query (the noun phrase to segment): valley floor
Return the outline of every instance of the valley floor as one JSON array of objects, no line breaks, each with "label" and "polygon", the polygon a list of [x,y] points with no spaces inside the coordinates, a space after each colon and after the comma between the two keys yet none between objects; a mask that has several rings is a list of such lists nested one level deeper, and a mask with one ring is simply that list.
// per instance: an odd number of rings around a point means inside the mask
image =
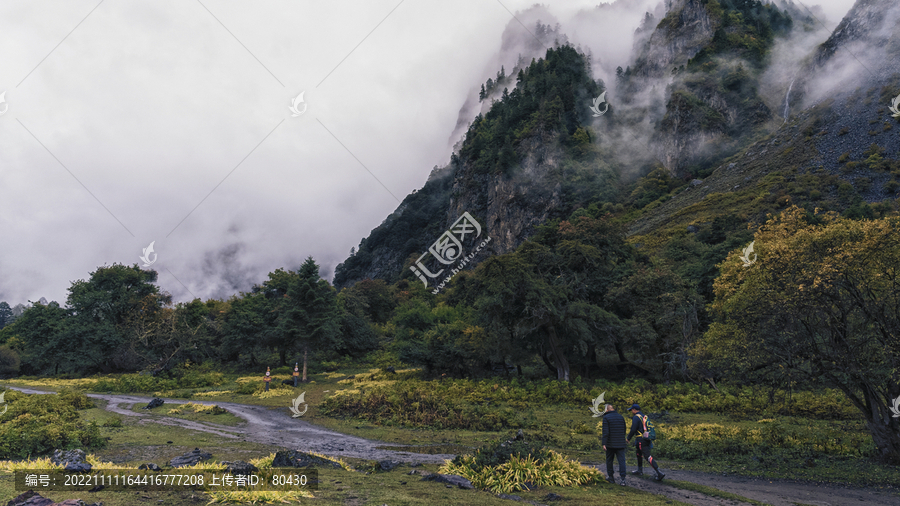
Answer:
[{"label": "valley floor", "polygon": [[[438,464],[455,456],[451,454],[425,454],[402,450],[401,446],[343,434],[291,417],[285,409],[224,402],[215,403],[242,420],[236,426],[189,420],[140,411],[137,407],[150,401],[152,397],[111,394],[87,394],[108,412],[125,417],[141,426],[160,425],[208,434],[217,441],[216,446],[227,447],[230,441],[241,447],[254,443],[260,447],[299,449],[342,458],[373,460],[393,460],[411,464]],[[627,488],[664,496],[671,501],[700,506],[759,504],[778,506],[808,505],[827,506],[866,504],[887,506],[900,504],[900,497],[895,490],[878,490],[874,487],[845,487],[780,480],[749,478],[666,468],[667,478],[662,484],[648,478],[629,477]],[[136,453],[131,451],[108,458],[114,462],[134,460]],[[337,501],[317,504],[369,504],[332,497]],[[9,387],[27,393],[53,393],[48,391],[16,387]],[[392,481],[380,472],[370,478],[381,482]],[[188,402],[180,399],[164,399],[169,406]],[[605,463],[586,463],[595,466],[605,473]],[[209,445],[211,440],[197,440],[197,446]],[[139,452],[142,457],[153,458],[155,451],[148,454]],[[191,401],[208,405],[213,402]],[[342,487],[333,485],[339,493]],[[475,504],[466,501],[455,504]],[[408,481],[419,479],[411,476]]]}]

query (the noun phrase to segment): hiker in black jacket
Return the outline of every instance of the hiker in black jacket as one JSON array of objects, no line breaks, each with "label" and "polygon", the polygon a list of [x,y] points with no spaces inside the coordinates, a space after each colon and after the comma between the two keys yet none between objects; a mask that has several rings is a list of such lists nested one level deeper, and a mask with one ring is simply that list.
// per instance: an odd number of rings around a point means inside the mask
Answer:
[{"label": "hiker in black jacket", "polygon": [[614,477],[613,457],[618,460],[620,479],[620,485],[625,486],[626,467],[625,450],[627,446],[627,442],[625,437],[626,431],[626,424],[624,418],[615,409],[612,405],[606,403],[605,412],[602,419],[602,442],[603,448],[606,452],[607,476],[607,480],[611,483],[615,484]]},{"label": "hiker in black jacket", "polygon": [[643,475],[642,466],[643,462],[642,457],[646,459],[657,473],[656,480],[662,480],[666,475],[660,471],[658,465],[651,455],[652,441],[645,436],[647,429],[644,424],[644,420],[639,405],[635,403],[629,410],[633,414],[631,429],[626,439],[629,443],[631,438],[636,436],[637,471],[632,471],[632,474],[639,475]]}]

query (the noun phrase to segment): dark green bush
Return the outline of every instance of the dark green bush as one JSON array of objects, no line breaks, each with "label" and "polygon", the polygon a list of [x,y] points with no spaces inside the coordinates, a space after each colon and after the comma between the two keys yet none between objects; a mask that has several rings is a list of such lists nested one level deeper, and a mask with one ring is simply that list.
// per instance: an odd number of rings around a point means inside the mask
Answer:
[{"label": "dark green bush", "polygon": [[[550,456],[549,450],[545,448],[539,443],[530,442],[526,440],[510,440],[505,442],[493,441],[474,452],[475,462],[471,469],[476,471],[480,471],[486,467],[496,467],[509,461],[513,456],[521,458],[531,455],[534,459],[536,463],[541,463],[547,460]],[[450,463],[458,465],[462,465],[464,456],[459,455]]]},{"label": "dark green bush", "polygon": [[197,370],[190,370],[186,371],[177,371],[173,373],[171,378],[146,374],[123,374],[116,377],[100,378],[90,389],[97,392],[136,393],[143,392],[153,392],[186,388],[204,388],[220,386],[225,380],[224,375],[218,372],[205,372]]}]

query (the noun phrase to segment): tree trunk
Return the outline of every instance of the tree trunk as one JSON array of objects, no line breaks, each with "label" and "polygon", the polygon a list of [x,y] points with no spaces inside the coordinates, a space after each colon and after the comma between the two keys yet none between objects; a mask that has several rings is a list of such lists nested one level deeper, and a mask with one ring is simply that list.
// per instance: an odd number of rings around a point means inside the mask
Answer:
[{"label": "tree trunk", "polygon": [[308,350],[308,346],[304,345],[303,365],[302,372],[302,382],[307,382],[307,364]]},{"label": "tree trunk", "polygon": [[539,354],[542,360],[548,368],[550,372],[554,374],[558,374],[558,371],[554,364],[547,358],[547,352],[543,349],[542,345]]},{"label": "tree trunk", "polygon": [[285,367],[286,363],[286,350],[282,348],[279,352],[280,365]]},{"label": "tree trunk", "polygon": [[623,364],[628,362],[623,350],[621,342],[616,338],[614,341],[614,348],[616,352],[619,359],[619,362],[616,367],[617,372],[623,372]]},{"label": "tree trunk", "polygon": [[568,362],[560,347],[558,337],[555,328],[551,325],[547,325],[548,341],[557,371],[557,379],[568,382],[570,375],[570,367]]},{"label": "tree trunk", "polygon": [[[837,381],[834,375],[825,375],[842,390],[854,406],[858,408],[864,415],[876,449],[877,458],[884,463],[896,465],[900,463],[900,418],[893,417],[891,400],[885,399],[876,388],[864,381],[860,381],[855,385],[858,389],[852,389],[845,383]],[[900,396],[900,390],[888,389],[887,397]],[[861,390],[862,396],[856,394]]]},{"label": "tree trunk", "polygon": [[877,448],[877,456],[882,463],[895,465],[900,464],[900,423],[898,423],[896,418],[889,418],[890,422],[886,424],[881,421],[871,421],[867,423],[869,431],[871,432],[873,440]]}]

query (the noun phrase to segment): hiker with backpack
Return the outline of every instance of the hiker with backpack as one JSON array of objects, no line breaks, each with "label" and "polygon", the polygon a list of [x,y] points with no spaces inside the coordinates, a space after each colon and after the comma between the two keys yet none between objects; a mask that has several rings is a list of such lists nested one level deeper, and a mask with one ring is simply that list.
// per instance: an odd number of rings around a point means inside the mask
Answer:
[{"label": "hiker with backpack", "polygon": [[655,438],[655,429],[649,418],[641,413],[639,404],[634,403],[629,410],[633,414],[631,429],[626,439],[627,443],[631,441],[632,437],[636,437],[637,470],[631,473],[635,475],[643,475],[642,465],[644,457],[657,474],[656,480],[661,481],[666,475],[659,470],[658,465],[651,455],[652,442]]},{"label": "hiker with backpack", "polygon": [[615,485],[613,460],[615,457],[618,461],[620,474],[620,485],[625,487],[626,465],[625,451],[627,447],[627,442],[625,437],[626,431],[626,425],[625,420],[621,414],[617,413],[612,405],[606,404],[604,414],[602,420],[602,447],[606,451],[607,479],[611,483]]}]

